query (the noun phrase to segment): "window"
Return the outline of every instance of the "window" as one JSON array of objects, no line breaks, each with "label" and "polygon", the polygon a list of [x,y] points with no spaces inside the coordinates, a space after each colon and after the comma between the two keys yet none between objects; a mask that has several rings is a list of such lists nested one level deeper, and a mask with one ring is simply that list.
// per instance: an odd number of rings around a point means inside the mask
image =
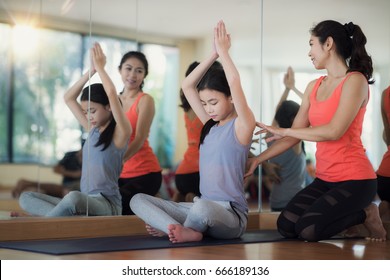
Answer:
[{"label": "window", "polygon": [[179,54],[177,48],[150,44],[149,44],[144,44],[141,49],[148,59],[149,65],[149,74],[145,81],[144,91],[152,95],[154,99],[156,111],[149,138],[150,144],[158,158],[161,166],[165,168],[169,168],[173,166],[173,159],[175,151],[176,141],[177,114],[178,102],[179,90],[178,86],[179,82],[178,80]]},{"label": "window", "polygon": [[10,49],[11,35],[11,29],[8,25],[0,24],[0,37],[2,38],[2,42],[0,45],[0,59],[3,63],[0,63],[0,123],[0,161],[2,162],[9,161],[9,154],[7,153],[9,144],[7,135],[9,134],[8,130],[9,128],[8,123],[12,121],[10,120],[7,121],[8,117],[8,106],[9,98],[8,94],[10,85],[9,81],[10,79],[9,70],[9,66],[11,62],[9,53]]},{"label": "window", "polygon": [[[10,38],[1,42],[0,49],[1,60],[7,62],[1,64],[0,69],[1,92],[0,117],[0,128],[8,133],[0,133],[0,162],[7,162],[53,164],[69,150],[76,150],[80,148],[82,133],[80,126],[64,103],[63,96],[66,90],[79,78],[83,71],[87,71],[89,67],[89,49],[92,42],[98,41],[102,46],[107,57],[107,72],[113,80],[119,93],[122,83],[118,70],[119,63],[124,53],[131,50],[136,50],[140,46],[134,41],[99,36],[87,37],[77,33],[59,31],[47,29],[35,29],[17,26],[11,27],[6,24],[0,24],[0,32],[1,38]],[[148,58],[150,67],[144,90],[149,93],[155,98],[156,112],[150,135],[152,148],[156,153],[163,167],[170,167],[173,161],[176,131],[177,110],[171,109],[177,107],[178,81],[178,62],[179,56],[177,48],[150,44],[144,44],[142,50]],[[98,77],[94,77],[91,82],[95,82]]]},{"label": "window", "polygon": [[14,118],[13,127],[11,138],[13,142],[13,162],[37,162],[45,164],[56,162],[58,157],[74,147],[66,147],[65,139],[77,142],[77,136],[68,134],[69,127],[72,123],[73,117],[63,104],[63,94],[72,80],[80,74],[81,57],[79,53],[81,46],[81,37],[76,34],[43,29],[29,31],[34,33],[29,35],[30,40],[37,42],[32,44],[23,40],[23,34],[17,34],[16,26],[13,30],[15,37],[21,36],[17,48],[13,48],[14,54],[12,88],[11,94],[15,97],[12,106],[12,114]]}]

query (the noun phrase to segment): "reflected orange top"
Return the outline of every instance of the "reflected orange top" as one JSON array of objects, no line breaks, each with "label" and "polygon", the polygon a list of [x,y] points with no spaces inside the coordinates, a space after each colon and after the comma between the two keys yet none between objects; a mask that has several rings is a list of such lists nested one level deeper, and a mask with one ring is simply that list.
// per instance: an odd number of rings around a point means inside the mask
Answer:
[{"label": "reflected orange top", "polygon": [[[162,171],[157,158],[149,144],[148,139],[146,139],[141,148],[137,153],[128,160],[124,164],[120,178],[131,178],[139,176],[148,174],[149,173]],[[129,144],[134,139],[136,134],[138,117],[137,108],[139,102],[141,97],[146,94],[141,92],[134,103],[126,113],[132,127],[132,132]]]},{"label": "reflected orange top", "polygon": [[[390,146],[387,146],[388,149],[384,155],[380,165],[377,171],[377,174],[386,177],[390,177]],[[390,86],[385,90],[384,97],[384,109],[386,113],[387,119],[390,126]]]},{"label": "reflected orange top", "polygon": [[[349,180],[354,180],[375,179],[376,175],[372,166],[367,156],[361,141],[362,126],[366,107],[362,107],[359,111],[347,130],[340,139],[332,141],[317,142],[316,161],[316,177],[329,182],[337,182]],[[321,101],[317,101],[317,91],[322,81],[325,77],[320,77],[317,81],[310,96],[309,120],[312,127],[324,125],[329,123],[333,117],[338,107],[343,85],[350,75],[361,75],[360,73],[354,72],[348,74],[344,80],[338,85],[332,94],[327,100]]]},{"label": "reflected orange top", "polygon": [[185,124],[187,133],[188,145],[187,149],[184,154],[183,160],[180,163],[176,171],[176,174],[185,174],[199,172],[199,148],[200,136],[203,124],[197,116],[192,120],[184,113]]}]

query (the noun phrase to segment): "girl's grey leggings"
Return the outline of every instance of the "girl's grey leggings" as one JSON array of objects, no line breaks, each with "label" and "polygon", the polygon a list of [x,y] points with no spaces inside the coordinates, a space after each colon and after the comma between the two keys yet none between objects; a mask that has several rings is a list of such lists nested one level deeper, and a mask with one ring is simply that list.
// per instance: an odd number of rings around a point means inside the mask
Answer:
[{"label": "girl's grey leggings", "polygon": [[185,202],[178,203],[151,196],[146,194],[140,193],[131,198],[130,205],[133,212],[147,224],[158,230],[168,234],[168,225],[173,224],[179,224],[193,229],[204,234],[215,238],[226,239],[238,238],[245,232],[247,221],[247,217],[246,213],[242,213],[236,209],[233,209],[229,201],[213,201],[199,198],[195,198],[193,203]]}]

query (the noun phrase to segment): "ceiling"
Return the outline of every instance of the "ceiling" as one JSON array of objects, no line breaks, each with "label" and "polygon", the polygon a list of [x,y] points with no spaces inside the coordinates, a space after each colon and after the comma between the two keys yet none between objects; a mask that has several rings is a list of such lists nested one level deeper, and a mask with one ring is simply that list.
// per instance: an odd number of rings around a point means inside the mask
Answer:
[{"label": "ceiling", "polygon": [[[287,65],[293,65],[297,68],[312,68],[307,56],[309,31],[313,24],[324,19],[334,19],[343,22],[352,21],[360,25],[368,38],[367,50],[373,54],[374,60],[378,63],[384,62],[389,66],[390,56],[390,0],[329,0],[325,1],[313,0],[302,0],[296,1],[282,0],[150,0],[48,0],[0,0],[1,4],[0,9],[10,17],[17,11],[40,12],[58,18],[88,23],[90,19],[95,23],[131,30],[141,33],[162,36],[168,36],[177,40],[184,39],[197,39],[211,36],[212,28],[220,18],[226,22],[229,31],[235,36],[254,46],[243,49],[242,54],[249,60],[261,52],[256,48],[263,47],[263,64],[269,67],[283,68]],[[263,37],[262,46],[258,41],[262,31]]]},{"label": "ceiling", "polygon": [[260,10],[260,1],[256,0],[142,0],[94,0],[90,1],[86,0],[0,0],[2,4],[0,8],[11,13],[15,11],[27,11],[31,13],[36,13],[40,11],[46,15],[80,21],[87,21],[91,18],[92,22],[117,27],[131,29],[136,29],[140,32],[170,36],[176,38],[199,38],[205,36],[220,18],[228,22],[232,30],[243,30],[250,27],[250,22],[255,22],[259,20]]}]

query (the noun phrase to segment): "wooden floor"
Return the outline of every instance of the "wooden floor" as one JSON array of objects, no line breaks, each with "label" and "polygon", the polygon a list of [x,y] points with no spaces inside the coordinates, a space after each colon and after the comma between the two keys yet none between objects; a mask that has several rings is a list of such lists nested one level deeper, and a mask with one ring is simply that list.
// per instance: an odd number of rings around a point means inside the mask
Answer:
[{"label": "wooden floor", "polygon": [[145,250],[139,250],[115,252],[86,254],[63,255],[59,256],[4,249],[0,249],[0,259],[5,260],[57,260],[61,259],[66,260],[390,260],[390,241],[380,243],[363,240],[348,240],[324,241],[315,243],[311,243],[296,241],[265,243],[238,245],[228,245],[193,247],[169,249]]}]

